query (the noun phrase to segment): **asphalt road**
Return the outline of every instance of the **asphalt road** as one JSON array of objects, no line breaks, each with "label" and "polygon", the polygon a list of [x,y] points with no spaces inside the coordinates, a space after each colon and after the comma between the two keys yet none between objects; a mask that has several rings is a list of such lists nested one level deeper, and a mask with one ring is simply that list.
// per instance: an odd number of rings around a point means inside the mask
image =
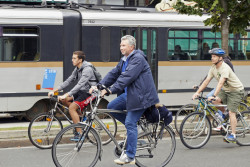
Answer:
[{"label": "asphalt road", "polygon": [[[177,146],[175,154],[172,160],[167,166],[172,167],[250,167],[250,147],[241,147],[235,144],[230,144],[222,142],[222,136],[213,136],[207,144],[202,149],[192,150],[185,147],[177,137]],[[0,167],[54,167],[54,165],[51,156],[51,150],[41,150],[36,148],[32,146],[33,147],[26,147],[4,148],[0,149]],[[113,163],[112,161],[117,158],[113,155],[114,144],[112,143],[103,147],[103,152],[102,161],[99,161],[96,166],[99,167],[114,167],[119,166]],[[125,165],[129,167],[133,165]]]}]

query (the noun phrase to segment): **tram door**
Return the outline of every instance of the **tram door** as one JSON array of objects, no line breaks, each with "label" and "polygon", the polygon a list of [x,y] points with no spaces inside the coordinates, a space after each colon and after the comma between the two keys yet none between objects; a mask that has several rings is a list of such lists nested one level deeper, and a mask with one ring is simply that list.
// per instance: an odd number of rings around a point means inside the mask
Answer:
[{"label": "tram door", "polygon": [[157,41],[157,33],[156,29],[152,28],[122,28],[121,31],[121,36],[127,35],[131,35],[135,37],[136,39],[136,46],[137,50],[138,48],[142,50],[147,57],[149,65],[150,65],[152,73],[156,88],[158,91],[158,68]]},{"label": "tram door", "polygon": [[157,31],[154,29],[149,28],[145,29],[142,29],[141,31],[141,35],[139,39],[141,43],[141,47],[140,47],[147,56],[149,65],[150,65],[152,73],[156,88],[158,91],[158,67],[157,42]]}]

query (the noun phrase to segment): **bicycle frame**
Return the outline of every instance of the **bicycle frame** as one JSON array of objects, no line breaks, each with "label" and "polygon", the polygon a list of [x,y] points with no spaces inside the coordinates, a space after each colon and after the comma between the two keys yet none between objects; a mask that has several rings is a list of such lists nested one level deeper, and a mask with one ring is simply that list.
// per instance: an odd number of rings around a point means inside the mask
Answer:
[{"label": "bicycle frame", "polygon": [[[227,107],[227,105],[217,105],[213,104],[207,100],[208,99],[201,96],[199,98],[199,103],[197,104],[202,104],[204,107],[203,111],[205,116],[202,121],[202,122],[205,121],[206,115],[207,117],[207,112],[209,113],[218,124],[221,124],[224,123],[219,120],[218,119],[215,115],[214,112],[215,114],[215,110],[211,107]],[[224,131],[228,132],[229,126],[231,125],[227,125],[226,129],[223,125],[222,127]],[[238,113],[240,113],[239,111]],[[199,106],[198,107],[199,109]]]},{"label": "bicycle frame", "polygon": [[[88,132],[92,126],[92,124],[94,120],[98,122],[114,143],[116,147],[121,154],[124,149],[126,144],[127,138],[125,138],[124,142],[125,144],[121,147],[115,138],[107,128],[103,122],[102,123],[101,119],[96,115],[98,111],[98,113],[110,112],[123,113],[127,111],[123,111],[108,109],[98,109],[98,106],[102,98],[100,94],[100,91],[94,93],[96,93],[96,101],[93,108],[92,100],[90,103],[91,112],[90,117],[88,114],[87,117],[86,123],[81,123],[86,125],[87,129],[84,130],[86,130],[85,133],[89,133]],[[137,150],[148,149],[152,149],[157,143],[157,138],[155,143],[154,141],[153,143],[153,138],[147,134],[149,134],[150,133],[146,133],[141,136],[146,136],[151,138],[149,140],[150,142],[148,147],[143,146],[145,147],[141,148],[137,148]],[[82,141],[86,139],[83,139],[84,134],[84,132],[81,136],[80,140],[77,142],[79,143],[81,142],[80,146],[78,143],[77,145],[78,151],[83,146],[81,145],[85,142]],[[163,131],[161,130],[165,127],[163,127],[159,130]],[[149,146],[152,144],[154,144],[154,146]],[[147,156],[146,154],[145,156]]]},{"label": "bicycle frame", "polygon": [[[83,138],[85,135],[85,133],[88,133],[91,127],[94,120],[98,122],[99,126],[100,124],[101,126],[111,139],[119,150],[121,153],[122,151],[122,149],[118,143],[115,138],[111,133],[106,127],[104,123],[101,120],[96,114],[97,114],[97,109],[99,114],[100,113],[101,113],[98,109],[98,106],[100,102],[103,97],[101,97],[100,92],[94,92],[95,95],[96,93],[96,101],[94,106],[93,108],[92,100],[90,100],[90,102],[91,114],[87,112],[86,113],[87,117],[86,122],[80,122],[81,124],[85,124],[86,126],[81,135],[80,139],[77,143],[76,147],[78,150],[78,152],[81,148],[84,142],[85,138]],[[118,112],[122,112],[120,111],[114,110],[114,111]],[[110,110],[106,110],[110,112],[112,111]]]}]

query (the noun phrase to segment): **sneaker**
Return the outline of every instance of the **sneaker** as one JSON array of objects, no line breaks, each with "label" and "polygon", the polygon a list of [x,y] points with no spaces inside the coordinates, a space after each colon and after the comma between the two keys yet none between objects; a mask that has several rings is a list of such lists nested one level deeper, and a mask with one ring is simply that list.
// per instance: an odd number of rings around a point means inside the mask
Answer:
[{"label": "sneaker", "polygon": [[224,141],[228,143],[236,143],[236,137],[233,136],[235,135],[229,134],[224,137]]},{"label": "sneaker", "polygon": [[222,125],[219,125],[215,128],[212,129],[215,131],[221,131],[222,127]]},{"label": "sneaker", "polygon": [[127,154],[122,154],[119,159],[114,160],[115,163],[120,165],[127,164],[135,164],[135,158],[131,158],[126,155]]},{"label": "sneaker", "polygon": [[76,132],[73,138],[69,139],[72,141],[79,141],[79,140],[81,136],[79,132]]}]

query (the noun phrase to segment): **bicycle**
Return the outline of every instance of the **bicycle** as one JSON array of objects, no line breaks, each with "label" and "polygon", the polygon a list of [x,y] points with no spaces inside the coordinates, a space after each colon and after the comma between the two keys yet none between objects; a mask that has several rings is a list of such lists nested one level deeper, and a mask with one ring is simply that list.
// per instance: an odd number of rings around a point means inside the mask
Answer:
[{"label": "bicycle", "polygon": [[[52,151],[52,156],[54,163],[57,167],[66,166],[95,166],[98,160],[101,160],[102,152],[102,146],[99,135],[96,131],[92,126],[93,121],[96,117],[96,114],[98,110],[98,105],[101,99],[101,93],[100,88],[96,91],[95,91],[97,99],[95,103],[93,109],[91,103],[91,112],[88,113],[86,122],[84,123],[74,124],[67,127],[62,130],[56,137],[53,144]],[[138,122],[138,126],[144,131],[138,135],[137,150],[135,158],[137,166],[166,166],[172,158],[174,154],[176,145],[175,135],[172,126],[165,126],[163,122],[151,124],[143,116]],[[120,157],[120,155],[125,151],[126,141],[126,137],[124,141],[118,142],[112,134],[108,130],[100,119],[97,119],[99,123],[114,143],[115,144],[114,153],[116,157]],[[73,135],[75,128],[81,128],[82,132],[79,141],[75,142],[70,140]],[[115,110],[101,110],[104,112],[122,112]]]},{"label": "bicycle", "polygon": [[[180,129],[180,127],[181,123],[186,116],[191,113],[196,112],[201,112],[201,109],[204,108],[205,104],[204,105],[203,101],[198,101],[198,104],[187,104],[181,107],[177,112],[175,116],[174,124],[175,126],[176,131],[179,135]],[[248,110],[248,105],[246,103],[242,102],[241,102],[238,108],[238,112],[239,110],[240,112]],[[213,127],[217,127],[217,125],[216,121],[213,121],[212,123]],[[214,108],[213,110],[217,111],[218,109],[217,110],[214,106],[213,108]],[[203,92],[202,91],[201,96],[203,96]],[[207,106],[210,108],[213,106]]]},{"label": "bicycle", "polygon": [[[65,117],[69,124],[73,124],[73,123],[70,119],[63,111],[64,110],[69,111],[68,107],[65,106],[59,102],[57,96],[51,96],[50,99],[54,107],[46,113],[42,113],[33,118],[29,125],[28,129],[28,133],[29,139],[34,146],[41,149],[50,149],[57,134],[63,129],[63,125],[61,120],[56,116],[57,111],[58,112],[64,117]],[[110,132],[111,132],[113,136],[116,136],[117,130],[117,123],[113,116],[107,113],[99,113],[97,114],[97,118],[101,119],[105,119],[105,125]],[[102,135],[103,131],[102,127],[100,126],[99,126],[98,122],[94,120],[92,126],[101,134],[102,144],[105,145],[111,142],[111,139],[106,137],[107,136]],[[86,117],[85,118],[83,114],[80,118],[81,122],[85,121]],[[87,111],[87,107],[85,107],[84,112],[81,113],[85,113],[89,111]]]},{"label": "bicycle", "polygon": [[[209,113],[217,123],[218,125],[222,125],[222,130],[221,128],[220,134],[224,136],[231,132],[230,128],[230,124],[229,117],[225,118],[226,119],[222,122],[214,115],[215,111],[212,107],[227,107],[227,105],[215,105],[210,103],[207,99],[207,98],[201,96],[199,97],[198,98],[199,102],[205,104],[204,108],[201,108],[201,112],[194,112],[185,117],[181,124],[180,129],[180,138],[183,144],[188,148],[193,149],[197,149],[203,147],[209,140],[212,132],[211,123],[207,116]],[[249,110],[241,112],[237,111],[236,117],[237,119],[236,135],[237,139],[236,143],[241,146],[250,146],[250,112]]]}]

